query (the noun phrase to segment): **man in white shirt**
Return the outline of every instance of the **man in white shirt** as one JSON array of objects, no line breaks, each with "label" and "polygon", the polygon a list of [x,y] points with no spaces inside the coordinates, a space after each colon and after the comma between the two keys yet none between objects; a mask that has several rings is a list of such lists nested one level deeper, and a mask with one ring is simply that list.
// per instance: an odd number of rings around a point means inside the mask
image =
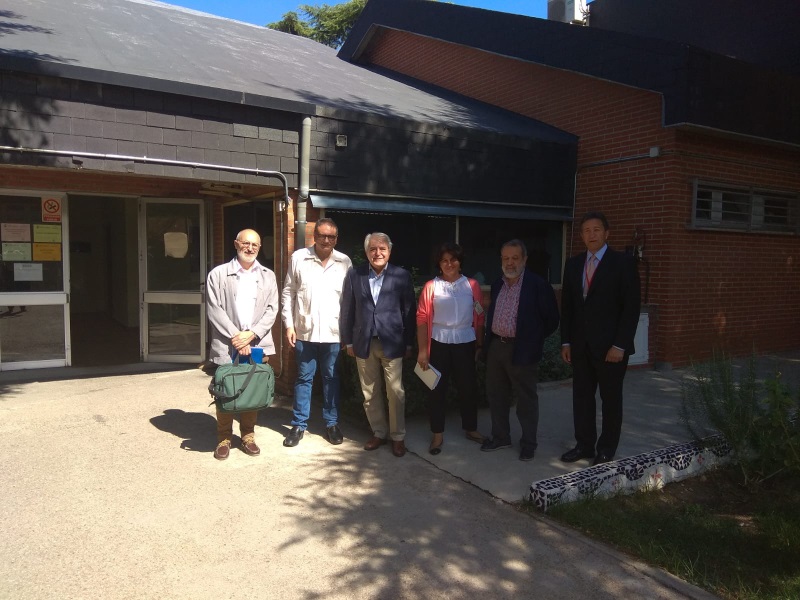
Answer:
[{"label": "man in white shirt", "polygon": [[[235,354],[246,357],[250,355],[253,345],[263,349],[264,358],[275,353],[271,330],[276,318],[278,309],[278,289],[274,272],[260,265],[256,260],[262,243],[258,233],[248,228],[238,233],[234,243],[237,253],[236,258],[213,269],[207,277],[207,312],[212,334],[210,353],[210,359],[216,366],[230,362]],[[213,455],[218,460],[227,460],[231,446],[233,415],[217,411],[218,444]],[[254,429],[257,418],[257,410],[239,414],[242,450],[253,457],[261,453],[255,442]]]},{"label": "man in white shirt", "polygon": [[339,316],[343,282],[346,274],[352,265],[350,258],[334,249],[338,238],[338,228],[331,218],[323,218],[316,222],[314,230],[314,245],[293,252],[282,292],[282,315],[287,341],[294,348],[298,374],[295,382],[292,428],[282,444],[287,447],[295,447],[304,435],[310,415],[312,385],[318,364],[322,375],[323,387],[323,416],[330,444],[342,444],[343,437],[338,425],[338,413],[340,389],[339,378],[335,367],[340,349]]}]

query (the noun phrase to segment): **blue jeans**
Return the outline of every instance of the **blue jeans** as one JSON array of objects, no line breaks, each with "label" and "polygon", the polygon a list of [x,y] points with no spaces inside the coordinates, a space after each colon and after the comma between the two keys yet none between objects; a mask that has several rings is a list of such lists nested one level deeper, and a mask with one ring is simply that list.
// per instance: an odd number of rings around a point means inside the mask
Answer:
[{"label": "blue jeans", "polygon": [[306,430],[310,415],[313,380],[316,372],[318,362],[323,382],[323,418],[327,428],[338,424],[338,412],[340,392],[340,386],[339,377],[335,367],[340,350],[340,343],[320,343],[296,340],[295,347],[295,356],[298,372],[294,390],[293,418],[291,425]]}]

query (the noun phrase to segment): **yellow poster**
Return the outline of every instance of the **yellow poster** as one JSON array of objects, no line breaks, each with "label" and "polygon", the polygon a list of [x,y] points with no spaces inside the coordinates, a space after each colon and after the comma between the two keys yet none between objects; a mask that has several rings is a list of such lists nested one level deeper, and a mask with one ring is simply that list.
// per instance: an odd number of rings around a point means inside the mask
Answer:
[{"label": "yellow poster", "polygon": [[61,261],[61,244],[47,243],[33,243],[33,260],[42,262],[47,261]]},{"label": "yellow poster", "polygon": [[62,240],[62,233],[60,225],[45,224],[33,224],[33,242],[41,242],[60,243]]}]

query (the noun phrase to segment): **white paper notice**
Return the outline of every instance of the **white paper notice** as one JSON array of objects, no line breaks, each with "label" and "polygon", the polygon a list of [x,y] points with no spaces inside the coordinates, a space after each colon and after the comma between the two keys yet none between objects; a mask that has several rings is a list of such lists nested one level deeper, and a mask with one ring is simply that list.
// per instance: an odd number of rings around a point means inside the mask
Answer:
[{"label": "white paper notice", "polygon": [[38,263],[14,263],[14,281],[43,281],[43,271],[42,264]]},{"label": "white paper notice", "polygon": [[164,234],[165,254],[166,257],[179,258],[185,258],[188,252],[188,237],[186,233],[178,232],[168,232]]}]

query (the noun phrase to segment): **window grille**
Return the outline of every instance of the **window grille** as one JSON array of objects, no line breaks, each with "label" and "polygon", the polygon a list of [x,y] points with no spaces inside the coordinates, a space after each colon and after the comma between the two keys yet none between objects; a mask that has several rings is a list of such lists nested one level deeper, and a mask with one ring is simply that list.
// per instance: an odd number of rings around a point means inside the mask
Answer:
[{"label": "window grille", "polygon": [[800,233],[800,198],[797,193],[732,186],[696,181],[694,187],[694,200],[693,225],[698,228],[713,228],[738,230]]}]

